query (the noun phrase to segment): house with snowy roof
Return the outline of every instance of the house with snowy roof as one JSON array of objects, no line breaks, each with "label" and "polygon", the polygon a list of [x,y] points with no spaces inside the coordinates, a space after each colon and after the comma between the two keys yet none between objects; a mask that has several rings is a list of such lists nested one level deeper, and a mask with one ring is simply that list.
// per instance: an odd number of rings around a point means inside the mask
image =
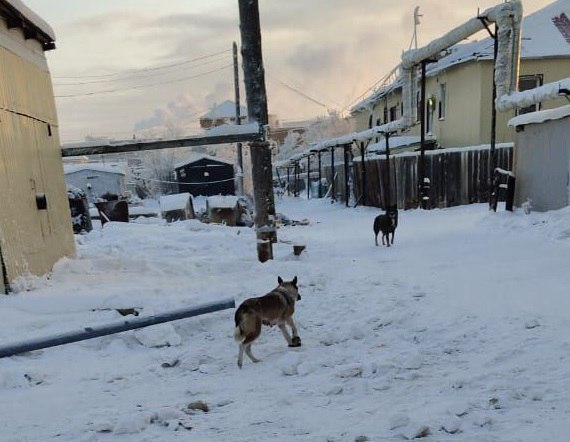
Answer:
[{"label": "house with snowy roof", "polygon": [[[426,133],[439,147],[448,148],[489,144],[491,140],[494,42],[491,36],[481,40],[453,45],[441,59],[426,66]],[[523,18],[519,73],[519,90],[523,91],[566,78],[570,69],[570,0],[559,0]],[[357,132],[400,119],[403,113],[402,82],[398,66],[387,82],[351,109]],[[556,100],[497,114],[496,143],[512,142],[514,138],[514,128],[507,125],[508,121],[516,115],[531,111],[555,108],[567,102],[562,96]],[[418,78],[414,96],[416,124],[401,135],[420,136],[420,91]]]},{"label": "house with snowy roof", "polygon": [[179,193],[187,192],[194,196],[201,195],[209,196],[214,195],[231,195],[235,194],[234,180],[235,178],[233,163],[217,157],[213,157],[206,155],[203,155],[182,161],[174,165],[175,175],[179,188]]},{"label": "house with snowy roof", "polygon": [[65,179],[67,184],[80,189],[84,191],[87,196],[89,203],[95,203],[97,199],[106,194],[116,195],[120,198],[126,197],[126,174],[124,168],[120,167],[112,167],[86,163],[88,164],[64,164]]},{"label": "house with snowy roof", "polygon": [[[234,102],[229,100],[227,100],[222,103],[213,107],[209,112],[200,117],[200,127],[204,129],[208,129],[226,124],[236,124],[236,106]],[[240,119],[242,125],[247,121],[247,111],[244,106],[240,106]]]}]

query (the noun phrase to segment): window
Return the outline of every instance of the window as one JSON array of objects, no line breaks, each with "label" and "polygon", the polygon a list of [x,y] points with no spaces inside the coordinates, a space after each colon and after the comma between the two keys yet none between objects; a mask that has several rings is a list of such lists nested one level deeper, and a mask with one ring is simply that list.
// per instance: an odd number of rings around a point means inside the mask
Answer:
[{"label": "window", "polygon": [[368,124],[368,128],[372,128],[373,120],[373,114],[370,114]]},{"label": "window", "polygon": [[416,122],[420,122],[421,120],[421,95],[419,90],[416,94]]},{"label": "window", "polygon": [[441,120],[445,119],[446,109],[446,84],[444,83],[440,83],[439,86],[439,93],[438,114],[438,118]]},{"label": "window", "polygon": [[384,108],[383,115],[384,119],[384,123],[388,123],[388,111],[387,104]]},{"label": "window", "polygon": [[390,109],[390,122],[395,121],[397,118],[397,110],[398,106],[396,105],[397,106],[392,106]]},{"label": "window", "polygon": [[426,100],[427,102],[427,106],[426,111],[427,115],[426,126],[426,133],[428,134],[432,134],[434,129],[433,120],[435,112],[436,106],[436,100],[435,96],[431,96]]},{"label": "window", "polygon": [[[380,126],[381,124],[381,119],[379,118],[377,118],[376,122],[376,126]],[[377,143],[379,142],[379,138],[377,137],[376,136],[375,142]]]},{"label": "window", "polygon": [[[521,76],[519,79],[519,91],[524,91],[536,88],[542,86],[543,82],[543,74],[537,74],[535,75]],[[527,113],[537,111],[541,109],[541,103],[537,103],[524,108],[518,109],[517,113],[518,115]]]}]

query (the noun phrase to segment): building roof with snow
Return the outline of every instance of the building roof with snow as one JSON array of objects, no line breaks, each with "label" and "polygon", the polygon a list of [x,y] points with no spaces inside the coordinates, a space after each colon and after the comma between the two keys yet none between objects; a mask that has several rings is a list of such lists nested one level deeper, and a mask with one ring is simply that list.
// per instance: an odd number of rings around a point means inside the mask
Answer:
[{"label": "building roof with snow", "polygon": [[44,50],[50,50],[55,48],[55,34],[50,25],[29,8],[20,0],[0,0],[0,16],[5,17],[8,24],[8,28],[16,27],[22,29],[26,39],[32,38],[39,41],[42,45]]},{"label": "building roof with snow", "polygon": [[87,170],[99,172],[110,173],[115,174],[126,175],[125,171],[119,167],[109,167],[93,164],[64,164],[64,171],[65,175]]},{"label": "building roof with snow", "polygon": [[[570,58],[570,0],[557,0],[539,11],[524,17],[522,27],[521,46],[520,59],[561,58]],[[454,66],[473,61],[488,60],[493,60],[494,43],[492,38],[488,37],[479,41],[457,44],[448,49],[448,54],[440,59],[435,63],[428,64],[426,68],[426,76],[433,76],[442,71]],[[392,91],[402,87],[401,77],[398,76],[396,80],[379,88],[369,96],[352,107],[351,112],[356,113],[366,109],[380,98]]]},{"label": "building roof with snow", "polygon": [[[204,115],[199,118],[201,119],[215,119],[236,118],[236,109],[235,102],[227,100],[222,103],[213,107],[209,112]],[[247,117],[247,110],[244,106],[240,106],[240,117]]]},{"label": "building roof with snow", "polygon": [[182,160],[174,164],[174,169],[178,169],[191,164],[204,160],[208,162],[216,162],[234,166],[232,162],[224,159],[207,155],[196,155],[198,156],[193,156],[187,159]]}]

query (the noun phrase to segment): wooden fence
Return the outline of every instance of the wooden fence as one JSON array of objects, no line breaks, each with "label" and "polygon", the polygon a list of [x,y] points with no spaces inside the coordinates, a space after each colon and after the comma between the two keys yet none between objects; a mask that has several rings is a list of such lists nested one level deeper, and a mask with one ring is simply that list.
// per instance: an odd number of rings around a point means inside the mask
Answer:
[{"label": "wooden fence", "polygon": [[[427,151],[425,155],[425,176],[430,179],[429,201],[428,208],[441,208],[489,201],[490,169],[490,155],[489,148],[461,148]],[[390,156],[391,176],[390,194],[392,202],[397,202],[399,209],[410,209],[419,207],[417,165],[420,156],[419,152],[407,152]],[[355,200],[368,206],[385,207],[387,183],[386,162],[384,156],[373,159],[367,159],[365,165],[365,194],[363,199],[362,190],[362,161],[353,161],[350,173]],[[506,170],[512,170],[513,149],[512,144],[497,145],[497,166]],[[337,198],[344,202],[344,165],[340,164],[334,168],[336,176],[335,185]],[[330,167],[326,167],[324,175],[330,183],[332,176]]]}]

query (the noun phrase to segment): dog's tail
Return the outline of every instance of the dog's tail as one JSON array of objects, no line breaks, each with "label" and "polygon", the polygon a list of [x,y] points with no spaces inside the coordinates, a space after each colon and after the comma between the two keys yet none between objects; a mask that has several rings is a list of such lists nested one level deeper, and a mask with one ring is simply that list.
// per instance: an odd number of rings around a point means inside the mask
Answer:
[{"label": "dog's tail", "polygon": [[235,318],[234,339],[238,342],[242,342],[245,338],[245,336],[241,328],[241,324],[244,319],[244,317],[247,313],[247,307],[246,309],[243,305],[238,308],[238,309],[235,314],[234,320]]},{"label": "dog's tail", "polygon": [[241,329],[239,325],[234,328],[234,338],[236,342],[241,342],[243,341],[245,337],[243,334]]}]

